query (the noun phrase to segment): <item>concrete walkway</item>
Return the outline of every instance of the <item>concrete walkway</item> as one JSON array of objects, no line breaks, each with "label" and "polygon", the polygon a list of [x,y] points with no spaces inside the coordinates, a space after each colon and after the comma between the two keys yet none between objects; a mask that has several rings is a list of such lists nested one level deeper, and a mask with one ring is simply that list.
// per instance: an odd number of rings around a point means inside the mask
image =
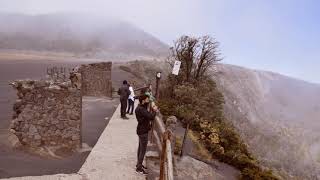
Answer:
[{"label": "concrete walkway", "polygon": [[40,176],[9,178],[11,180],[80,180],[143,180],[147,177],[135,173],[135,166],[137,157],[138,136],[137,138],[136,131],[137,121],[134,115],[128,120],[124,120],[120,118],[120,106],[118,106],[109,123],[96,144],[78,173],[72,174],[63,174]]}]

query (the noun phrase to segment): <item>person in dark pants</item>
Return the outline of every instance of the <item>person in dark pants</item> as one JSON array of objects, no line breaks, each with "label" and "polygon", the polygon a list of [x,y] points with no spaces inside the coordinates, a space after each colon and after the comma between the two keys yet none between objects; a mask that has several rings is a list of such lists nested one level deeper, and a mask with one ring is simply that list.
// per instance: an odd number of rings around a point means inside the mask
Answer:
[{"label": "person in dark pants", "polygon": [[[130,93],[128,100],[128,105],[129,105],[127,110],[127,114],[133,115],[134,106],[135,96],[134,91],[132,85],[129,85],[129,89]],[[131,113],[130,111],[131,109]]]},{"label": "person in dark pants", "polygon": [[120,87],[118,91],[118,95],[120,95],[121,111],[120,109],[121,114],[121,118],[126,119],[130,119],[126,116],[127,102],[128,98],[130,93],[128,85],[126,80],[124,80],[123,83],[122,87]]},{"label": "person in dark pants", "polygon": [[150,122],[154,120],[157,112],[158,112],[158,109],[155,105],[150,113],[147,109],[149,102],[149,98],[147,95],[143,95],[139,97],[139,104],[135,111],[136,116],[138,123],[136,132],[139,137],[139,143],[137,155],[137,159],[136,172],[145,175],[148,173],[144,170],[147,168],[142,165],[146,151],[148,142],[148,133],[151,128]]}]

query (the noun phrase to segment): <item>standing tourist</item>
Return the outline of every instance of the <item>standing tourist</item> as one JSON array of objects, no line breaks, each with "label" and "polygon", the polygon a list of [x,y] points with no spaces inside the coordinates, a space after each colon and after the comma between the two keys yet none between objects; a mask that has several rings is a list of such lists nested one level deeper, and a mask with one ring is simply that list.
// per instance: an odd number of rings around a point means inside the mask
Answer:
[{"label": "standing tourist", "polygon": [[134,105],[135,97],[134,90],[131,84],[130,83],[129,88],[130,94],[128,98],[128,105],[127,114],[133,115]]},{"label": "standing tourist", "polygon": [[124,80],[122,85],[123,86],[118,89],[118,95],[120,95],[121,110],[120,108],[121,118],[124,119],[130,119],[126,116],[127,102],[128,98],[130,94],[130,93],[127,81],[125,80]]},{"label": "standing tourist", "polygon": [[139,144],[137,153],[137,157],[136,172],[145,175],[149,174],[145,171],[146,167],[143,164],[144,157],[146,152],[148,141],[148,134],[151,128],[151,123],[155,118],[157,111],[158,113],[158,109],[155,105],[150,112],[147,109],[147,108],[149,104],[149,97],[146,95],[141,95],[139,98],[139,104],[135,111],[136,116],[138,123],[136,132],[139,137]]}]

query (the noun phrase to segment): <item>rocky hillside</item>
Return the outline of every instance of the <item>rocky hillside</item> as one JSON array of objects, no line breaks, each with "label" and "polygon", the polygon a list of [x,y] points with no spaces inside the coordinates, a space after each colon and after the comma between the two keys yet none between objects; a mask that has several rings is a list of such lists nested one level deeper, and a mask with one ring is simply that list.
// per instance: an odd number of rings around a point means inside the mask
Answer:
[{"label": "rocky hillside", "polygon": [[252,70],[230,65],[219,65],[217,68],[217,75],[213,78],[217,81],[219,88],[224,95],[226,103],[225,106],[225,114],[232,122],[254,153],[261,161],[263,165],[271,167],[287,178],[295,176],[304,179],[313,179],[320,178],[320,104],[320,85],[310,83],[269,72]]},{"label": "rocky hillside", "polygon": [[109,57],[123,59],[129,57],[151,57],[156,58],[166,56],[168,46],[149,34],[129,23],[111,18],[105,18],[83,14],[60,14],[38,15],[33,16],[29,15],[5,14],[0,14],[0,24],[2,24],[0,28],[0,50],[5,49],[43,51],[72,53],[78,56],[101,58],[107,58]]}]

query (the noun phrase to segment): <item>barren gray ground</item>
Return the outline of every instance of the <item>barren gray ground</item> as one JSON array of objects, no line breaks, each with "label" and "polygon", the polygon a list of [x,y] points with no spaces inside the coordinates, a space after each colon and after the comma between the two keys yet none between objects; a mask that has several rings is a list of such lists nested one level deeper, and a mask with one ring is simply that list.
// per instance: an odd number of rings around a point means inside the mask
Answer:
[{"label": "barren gray ground", "polygon": [[[81,166],[84,162],[89,153],[75,154],[62,160],[58,160],[42,158],[35,156],[16,150],[12,150],[8,145],[6,139],[7,132],[11,118],[12,112],[12,105],[16,98],[15,91],[8,85],[8,81],[16,79],[37,78],[45,77],[46,67],[51,66],[61,66],[74,67],[81,62],[71,62],[39,60],[34,61],[26,60],[6,60],[0,59],[0,178],[31,175],[38,175],[62,173],[70,173],[78,171]],[[111,117],[117,105],[119,104],[117,99],[100,99],[85,97],[83,107],[83,141],[90,146],[94,146],[102,132],[110,120],[104,117]],[[118,74],[113,74],[115,80]]]}]

